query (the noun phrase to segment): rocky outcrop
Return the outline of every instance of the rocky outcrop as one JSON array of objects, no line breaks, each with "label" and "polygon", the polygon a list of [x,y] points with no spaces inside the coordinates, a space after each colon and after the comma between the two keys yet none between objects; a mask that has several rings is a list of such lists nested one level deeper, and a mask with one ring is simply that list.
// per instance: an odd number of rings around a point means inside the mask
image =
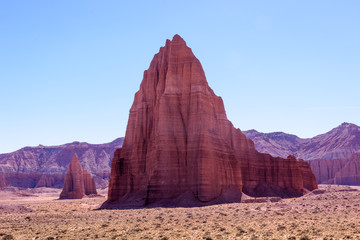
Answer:
[{"label": "rocky outcrop", "polygon": [[[65,175],[71,159],[75,152],[77,153],[84,169],[86,169],[93,175],[97,185],[100,187],[107,187],[109,178],[111,161],[114,151],[122,145],[123,138],[119,138],[109,143],[103,144],[90,144],[82,142],[75,142],[58,146],[50,146],[26,147],[14,152],[5,154],[0,154],[0,172],[6,173],[9,177],[8,181],[11,186],[22,187],[33,187],[37,186],[56,187],[62,187],[64,182],[64,178],[59,179],[59,175]],[[50,184],[53,181],[53,185]]]},{"label": "rocky outcrop", "polygon": [[7,186],[4,173],[0,172],[0,189]]},{"label": "rocky outcrop", "polygon": [[95,183],[90,174],[85,170],[83,171],[77,154],[74,154],[71,162],[70,162],[68,171],[65,177],[65,182],[62,191],[60,195],[60,199],[80,199],[86,195],[97,194],[96,191]]},{"label": "rocky outcrop", "polygon": [[318,183],[327,184],[334,184],[334,178],[336,174],[337,173],[347,164],[348,160],[349,159],[316,159],[314,160],[309,160],[308,162],[318,182]]},{"label": "rocky outcrop", "polygon": [[312,138],[302,139],[296,136],[280,132],[268,133],[260,133],[255,130],[243,131],[246,136],[254,141],[256,149],[261,152],[270,154],[274,156],[286,157],[290,154],[305,160],[322,159],[347,159],[354,153],[360,153],[360,127],[354,124],[348,123],[344,123],[339,126],[324,134],[319,135]]},{"label": "rocky outcrop", "polygon": [[248,139],[239,129],[235,129],[226,116],[222,99],[216,95],[208,85],[201,64],[180,36],[175,35],[172,41],[167,40],[165,47],[160,48],[160,52],[155,55],[148,70],[144,72],[144,77],[131,108],[123,147],[115,152],[112,166],[108,198],[101,208],[120,208],[164,205],[169,206],[195,206],[216,203],[240,201],[242,192],[252,196],[301,196],[307,186],[309,191],[318,187],[308,164],[293,158],[281,159],[257,152],[252,141]]}]

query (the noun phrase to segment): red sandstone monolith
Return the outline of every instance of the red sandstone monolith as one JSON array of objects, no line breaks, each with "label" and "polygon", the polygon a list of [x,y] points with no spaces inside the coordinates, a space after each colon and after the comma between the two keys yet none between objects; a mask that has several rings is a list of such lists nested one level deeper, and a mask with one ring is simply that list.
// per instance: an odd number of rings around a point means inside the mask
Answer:
[{"label": "red sandstone monolith", "polygon": [[286,197],[302,195],[307,187],[308,191],[317,188],[316,180],[308,165],[293,158],[281,159],[257,152],[252,141],[246,138],[240,130],[235,128],[227,118],[222,99],[216,95],[208,85],[201,64],[180,36],[175,35],[172,41],[167,40],[165,47],[161,47],[159,53],[155,55],[148,70],[144,71],[144,77],[131,108],[123,147],[115,152],[113,160],[107,200],[101,208],[126,208],[150,206],[198,206],[219,203],[240,201],[242,192],[252,196],[279,196]]}]

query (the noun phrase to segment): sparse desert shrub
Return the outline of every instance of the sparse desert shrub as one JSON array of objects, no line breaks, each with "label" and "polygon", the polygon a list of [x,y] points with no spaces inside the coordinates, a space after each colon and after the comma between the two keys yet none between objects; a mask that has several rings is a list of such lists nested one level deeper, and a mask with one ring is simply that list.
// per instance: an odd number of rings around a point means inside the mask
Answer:
[{"label": "sparse desert shrub", "polygon": [[306,235],[305,235],[301,237],[300,240],[310,240],[310,238]]},{"label": "sparse desert shrub", "polygon": [[47,237],[46,240],[54,240],[56,238],[52,237]]},{"label": "sparse desert shrub", "polygon": [[11,235],[6,235],[1,239],[6,240],[12,240],[15,238]]},{"label": "sparse desert shrub", "polygon": [[246,233],[246,231],[240,227],[237,227],[238,233],[237,232],[236,236],[239,237]]},{"label": "sparse desert shrub", "polygon": [[287,229],[286,228],[286,227],[282,225],[278,225],[277,230],[278,231]]},{"label": "sparse desert shrub", "polygon": [[130,230],[134,232],[139,232],[143,230],[139,228],[135,228],[135,229]]},{"label": "sparse desert shrub", "polygon": [[295,236],[292,236],[288,237],[288,240],[296,240],[296,237]]}]

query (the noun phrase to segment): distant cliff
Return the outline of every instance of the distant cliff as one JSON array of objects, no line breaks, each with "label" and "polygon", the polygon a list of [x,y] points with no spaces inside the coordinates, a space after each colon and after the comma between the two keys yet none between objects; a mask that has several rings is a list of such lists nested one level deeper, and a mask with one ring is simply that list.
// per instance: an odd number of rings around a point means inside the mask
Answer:
[{"label": "distant cliff", "polygon": [[310,160],[309,163],[319,183],[343,184],[354,185],[360,185],[360,166],[359,162],[360,150],[360,127],[354,124],[348,123],[344,123],[339,126],[326,133],[307,139],[303,139],[293,135],[281,132],[267,133],[261,133],[254,130],[244,131],[245,135],[254,141],[255,146],[258,151],[271,154],[271,155],[283,157],[291,154],[306,160]]},{"label": "distant cliff", "polygon": [[91,144],[84,142],[77,142],[56,146],[49,146],[25,147],[12,153],[0,154],[0,172],[3,172],[7,181],[11,186],[28,187],[42,186],[49,187],[61,187],[64,182],[64,177],[73,155],[76,153],[79,157],[82,167],[93,175],[96,183],[100,187],[105,187],[109,181],[111,161],[115,150],[122,146],[123,138],[119,138],[109,143],[101,144]]}]

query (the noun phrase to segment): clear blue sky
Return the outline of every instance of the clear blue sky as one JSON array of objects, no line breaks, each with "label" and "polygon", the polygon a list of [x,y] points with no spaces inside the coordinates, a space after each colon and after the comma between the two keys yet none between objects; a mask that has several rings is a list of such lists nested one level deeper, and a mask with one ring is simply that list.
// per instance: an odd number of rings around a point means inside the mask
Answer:
[{"label": "clear blue sky", "polygon": [[104,143],[125,135],[129,109],[142,79],[143,71],[147,69],[154,54],[176,33],[182,36],[203,65],[210,87],[223,98],[229,120],[241,130],[256,129],[263,132],[281,131],[295,134],[301,137],[311,137],[330,130],[343,122],[360,123],[360,1],[312,1],[160,1],[19,1],[5,0],[0,3],[0,153],[13,151],[25,146],[53,145],[76,141],[86,141],[92,143]]}]

